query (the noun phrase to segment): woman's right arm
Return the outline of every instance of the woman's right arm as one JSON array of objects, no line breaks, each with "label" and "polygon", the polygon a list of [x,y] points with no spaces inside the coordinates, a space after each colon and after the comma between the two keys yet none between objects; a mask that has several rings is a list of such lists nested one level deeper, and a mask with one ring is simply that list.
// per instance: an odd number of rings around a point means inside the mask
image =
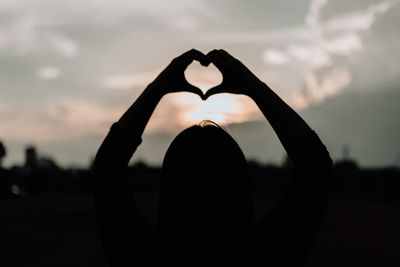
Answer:
[{"label": "woman's right arm", "polygon": [[268,260],[272,266],[300,266],[304,264],[315,240],[329,196],[329,186],[331,178],[332,161],[326,148],[317,135],[296,112],[292,109],[282,100],[266,85],[262,85],[252,96],[254,100],[275,131],[279,138],[294,166],[293,176],[283,195],[277,204],[264,220],[257,225],[256,232],[258,256],[264,259],[264,254],[267,250],[271,255]]},{"label": "woman's right arm", "polygon": [[94,164],[94,171],[95,177],[94,190],[98,231],[103,245],[103,251],[110,266],[124,266],[136,263],[140,264],[145,261],[149,261],[152,251],[153,232],[150,224],[145,221],[138,208],[133,194],[130,190],[126,170],[129,161],[141,141],[142,134],[152,114],[162,97],[169,93],[186,91],[198,94],[202,97],[202,90],[188,83],[184,77],[184,70],[193,60],[197,60],[204,64],[205,55],[196,50],[190,50],[172,61],[162,73],[152,82],[113,126],[97,152]]}]

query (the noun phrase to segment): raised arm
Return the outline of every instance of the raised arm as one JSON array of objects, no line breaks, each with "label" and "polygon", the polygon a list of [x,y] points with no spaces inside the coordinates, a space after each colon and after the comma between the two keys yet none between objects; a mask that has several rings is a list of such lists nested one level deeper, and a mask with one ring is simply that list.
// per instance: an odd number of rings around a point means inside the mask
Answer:
[{"label": "raised arm", "polygon": [[126,173],[126,169],[129,161],[141,141],[142,134],[155,108],[163,96],[169,93],[185,91],[195,93],[203,97],[201,90],[188,83],[184,77],[184,70],[194,60],[199,60],[203,65],[205,56],[197,50],[190,50],[172,61],[162,73],[150,84],[133,104],[113,126],[97,152],[94,165],[95,181],[94,188],[97,220],[98,224],[99,235],[103,245],[103,251],[110,266],[124,266],[138,263],[149,262],[152,253],[153,231],[151,226],[141,215],[136,203],[135,198],[130,189]]},{"label": "raised arm", "polygon": [[203,92],[198,88],[188,83],[184,76],[184,72],[188,66],[195,60],[199,61],[202,65],[206,65],[205,55],[199,51],[193,49],[172,60],[165,70],[161,72],[157,78],[148,86],[142,94],[123,115],[119,120],[118,124],[127,131],[132,133],[137,136],[141,136],[147,123],[158,103],[164,95],[176,92],[190,92],[198,95],[203,99]]},{"label": "raised arm", "polygon": [[295,165],[294,176],[284,195],[270,214],[256,228],[256,248],[258,260],[267,261],[270,266],[297,266],[304,263],[315,238],[326,204],[331,173],[332,162],[326,149],[317,135],[295,111],[290,107],[265,84],[261,81],[239,61],[223,50],[213,50],[207,55],[207,59],[211,61],[223,73],[223,80],[221,84],[211,89],[206,93],[205,97],[220,93],[226,93],[244,94],[253,99],[273,128],[289,156]]},{"label": "raised arm", "polygon": [[253,99],[269,122],[273,128],[284,147],[298,136],[306,132],[310,131],[310,128],[300,116],[278,96],[264,83],[260,80],[244,65],[238,60],[223,50],[213,50],[207,54],[207,60],[211,61],[223,74],[223,80],[221,84],[207,91],[205,97],[207,98],[214,94],[225,93],[241,94],[246,95]]}]

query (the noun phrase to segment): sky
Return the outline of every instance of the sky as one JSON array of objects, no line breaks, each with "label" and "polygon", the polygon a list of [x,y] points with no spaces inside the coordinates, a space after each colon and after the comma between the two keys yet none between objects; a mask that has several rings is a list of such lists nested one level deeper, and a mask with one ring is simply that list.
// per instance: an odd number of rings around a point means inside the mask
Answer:
[{"label": "sky", "polygon": [[[398,51],[400,44],[399,26],[400,2],[393,0],[368,1],[328,0],[295,1],[181,0],[165,1],[99,0],[95,1],[27,0],[10,1],[0,0],[0,138],[7,149],[6,165],[23,164],[24,150],[28,145],[35,145],[40,156],[54,158],[61,166],[88,166],[112,124],[116,121],[144,89],[173,58],[194,47],[205,53],[213,49],[225,49],[241,61],[300,114],[320,136],[335,161],[343,158],[343,148],[348,146],[351,156],[362,166],[400,166],[400,130],[398,101],[400,96],[400,55]],[[160,164],[171,140],[182,130],[205,119],[210,119],[220,124],[236,139],[248,158],[262,162],[280,164],[286,155],[271,128],[250,98],[226,94],[213,96],[204,103],[196,94],[178,93],[164,97],[152,117],[145,131],[142,143],[132,161],[145,161],[151,164]],[[205,68],[194,62],[185,73],[188,81],[205,91],[222,80],[222,76],[213,65]]]}]

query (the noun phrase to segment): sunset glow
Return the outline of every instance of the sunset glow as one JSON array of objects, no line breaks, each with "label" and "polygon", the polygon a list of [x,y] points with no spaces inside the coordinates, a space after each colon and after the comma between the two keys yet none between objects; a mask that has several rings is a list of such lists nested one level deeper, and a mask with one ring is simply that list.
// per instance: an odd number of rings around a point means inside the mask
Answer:
[{"label": "sunset glow", "polygon": [[256,113],[256,109],[254,104],[252,104],[250,99],[247,99],[243,96],[237,96],[225,94],[218,95],[212,96],[206,101],[202,101],[198,97],[189,95],[183,95],[177,96],[176,104],[182,109],[181,115],[179,117],[180,124],[187,126],[192,124],[201,122],[203,120],[211,120],[219,124],[237,123],[253,119]]},{"label": "sunset glow", "polygon": [[[211,96],[206,101],[202,101],[199,97],[184,94],[177,96],[176,104],[183,110],[179,118],[182,125],[186,125],[200,122],[203,120],[211,120],[219,124],[236,123],[242,122],[252,118],[255,110],[250,101],[246,101],[245,97],[231,94],[220,94]],[[222,81],[222,75],[218,69],[212,64],[207,67],[203,67],[197,62],[193,62],[185,72],[186,79],[192,84],[198,87],[205,93],[211,88],[221,83]]]}]

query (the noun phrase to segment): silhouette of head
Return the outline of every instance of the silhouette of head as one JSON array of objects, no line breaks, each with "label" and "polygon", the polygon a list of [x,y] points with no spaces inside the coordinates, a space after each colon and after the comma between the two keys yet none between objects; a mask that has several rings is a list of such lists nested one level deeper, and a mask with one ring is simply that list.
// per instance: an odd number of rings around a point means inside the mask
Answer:
[{"label": "silhouette of head", "polygon": [[189,246],[191,241],[199,243],[200,240],[213,238],[212,244],[218,246],[227,241],[232,235],[236,236],[249,230],[254,223],[250,179],[247,166],[247,162],[243,153],[233,138],[219,126],[209,121],[205,121],[198,125],[193,126],[180,133],[172,142],[164,158],[160,186],[158,223],[157,227],[162,236],[178,239],[182,238],[182,242]]}]

